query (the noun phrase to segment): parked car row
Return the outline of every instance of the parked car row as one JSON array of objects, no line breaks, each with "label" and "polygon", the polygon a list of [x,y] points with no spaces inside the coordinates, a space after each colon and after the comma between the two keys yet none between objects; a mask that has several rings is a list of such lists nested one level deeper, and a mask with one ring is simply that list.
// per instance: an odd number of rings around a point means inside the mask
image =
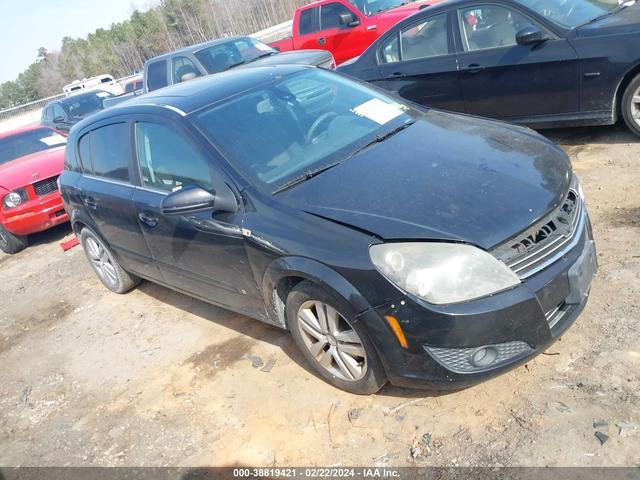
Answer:
[{"label": "parked car row", "polygon": [[[103,99],[91,114],[73,115],[68,105],[64,125],[71,127],[60,184],[65,222],[68,217],[99,280],[114,293],[125,293],[145,279],[290,331],[297,346],[317,375],[339,388],[358,394],[374,393],[387,382],[402,386],[457,388],[477,383],[520,365],[549,346],[572,325],[585,307],[597,266],[595,246],[582,190],[565,152],[524,126],[437,110],[432,107],[540,126],[606,124],[623,116],[632,130],[640,132],[639,6],[579,0],[450,0],[437,4],[386,0],[318,1],[298,10],[293,33],[314,24],[322,31],[334,13],[335,31],[356,33],[360,26],[371,33],[361,56],[332,70],[335,65],[328,40],[319,49],[282,53],[250,37],[233,37],[197,45],[151,59],[145,65],[143,95]],[[17,230],[11,220],[28,211],[45,226],[58,218],[53,196],[40,198],[34,178],[16,173],[16,181],[1,185],[2,206],[0,245],[5,251],[25,246],[22,235],[36,229]],[[28,148],[6,139],[6,170],[33,170],[27,161],[37,154],[64,155],[64,134],[50,129],[14,133],[35,137]],[[383,22],[385,15],[405,18],[397,24]],[[57,118],[52,104],[42,121]],[[53,179],[59,169],[43,173]]]}]

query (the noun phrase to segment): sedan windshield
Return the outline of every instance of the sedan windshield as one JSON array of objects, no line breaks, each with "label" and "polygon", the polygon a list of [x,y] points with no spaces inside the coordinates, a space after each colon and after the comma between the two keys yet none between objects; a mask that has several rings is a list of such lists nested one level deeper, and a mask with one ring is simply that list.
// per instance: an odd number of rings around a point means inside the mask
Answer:
[{"label": "sedan windshield", "polygon": [[209,74],[219,73],[239,65],[249,63],[263,57],[273,55],[278,53],[276,50],[261,42],[250,37],[242,38],[215,45],[199,51],[195,52],[195,56],[205,68]]},{"label": "sedan windshield", "polygon": [[573,28],[577,27],[616,10],[619,6],[618,0],[517,0],[522,4],[562,27],[567,28]]},{"label": "sedan windshield", "polygon": [[114,96],[107,91],[97,91],[95,92],[87,93],[69,97],[61,102],[72,118],[80,119],[95,112],[103,109],[103,99]]},{"label": "sedan windshield", "polygon": [[377,140],[382,142],[387,135],[409,124],[420,113],[395,99],[360,84],[320,69],[310,69],[300,73],[279,79],[236,98],[206,109],[197,115],[196,123],[206,136],[221,149],[236,168],[256,183],[265,185],[272,191],[303,175],[311,176],[321,170],[344,160]]},{"label": "sedan windshield", "polygon": [[0,139],[0,164],[4,164],[19,158],[42,151],[62,146],[66,144],[66,138],[55,131],[47,128],[44,128],[23,132]]}]

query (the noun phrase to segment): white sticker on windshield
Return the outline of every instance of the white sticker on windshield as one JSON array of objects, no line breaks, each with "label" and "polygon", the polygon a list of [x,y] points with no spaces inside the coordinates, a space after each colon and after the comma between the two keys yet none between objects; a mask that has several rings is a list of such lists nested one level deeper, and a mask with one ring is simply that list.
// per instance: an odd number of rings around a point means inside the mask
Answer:
[{"label": "white sticker on windshield", "polygon": [[351,111],[359,116],[367,118],[381,125],[385,124],[401,115],[403,111],[400,105],[394,104],[389,104],[379,99],[372,99],[352,109]]},{"label": "white sticker on windshield", "polygon": [[40,141],[50,147],[58,145],[62,145],[66,144],[66,138],[59,134],[55,133],[51,135],[46,137],[40,138]]},{"label": "white sticker on windshield", "polygon": [[109,93],[107,92],[98,92],[95,94],[99,97],[104,98],[109,97]]}]

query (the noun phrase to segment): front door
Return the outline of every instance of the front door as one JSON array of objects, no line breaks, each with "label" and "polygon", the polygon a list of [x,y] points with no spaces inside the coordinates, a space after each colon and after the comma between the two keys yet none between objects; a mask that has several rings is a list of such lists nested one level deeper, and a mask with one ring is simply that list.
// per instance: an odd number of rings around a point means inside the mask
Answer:
[{"label": "front door", "polygon": [[425,106],[454,111],[464,111],[464,100],[459,78],[458,67],[448,13],[443,13],[419,21],[394,34],[384,41],[379,52],[379,66],[380,78],[375,83],[410,100]]},{"label": "front door", "polygon": [[[488,4],[458,9],[458,30],[460,37],[461,51],[459,57],[462,84],[467,112],[476,115],[512,120],[529,117],[565,114],[579,111],[579,64],[576,52],[566,39],[559,37],[518,10],[503,5]],[[517,45],[515,36],[522,28],[533,26],[544,31],[550,37],[544,43],[533,45]]]},{"label": "front door", "polygon": [[241,228],[242,210],[232,214],[209,211],[186,215],[162,214],[161,201],[170,193],[192,184],[215,192],[215,185],[223,181],[221,174],[217,172],[207,155],[196,146],[188,132],[181,129],[176,125],[150,120],[137,122],[135,129],[137,160],[139,164],[141,188],[137,189],[133,199],[143,234],[167,284],[175,288],[218,304],[256,316],[264,316],[264,304],[253,276],[246,252]]},{"label": "front door", "polygon": [[[376,36],[376,32],[372,30],[367,30],[363,20],[362,15],[358,10],[347,7],[345,4],[338,2],[331,2],[321,5],[320,12],[320,29],[317,48],[325,49],[332,53],[338,65],[361,54],[363,50],[375,40]],[[341,19],[341,15],[350,14],[355,23],[351,26],[342,24]]]}]

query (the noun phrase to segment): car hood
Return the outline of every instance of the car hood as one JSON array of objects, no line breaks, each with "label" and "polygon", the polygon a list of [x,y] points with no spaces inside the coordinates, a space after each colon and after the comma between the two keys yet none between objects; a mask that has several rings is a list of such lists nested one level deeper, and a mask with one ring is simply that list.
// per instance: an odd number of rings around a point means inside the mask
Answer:
[{"label": "car hood", "polygon": [[330,62],[333,58],[330,52],[322,50],[294,50],[280,53],[258,59],[242,66],[261,66],[276,65],[291,64],[310,65],[315,66],[320,65],[326,62]]},{"label": "car hood", "polygon": [[333,168],[277,196],[292,207],[323,218],[368,232],[384,239],[406,240],[419,239],[462,241],[489,249],[521,232],[561,203],[568,190],[572,175],[570,163],[565,153],[543,137],[528,129],[468,116],[429,111],[423,118],[410,127]]},{"label": "car hood", "polygon": [[9,191],[26,186],[40,180],[60,175],[63,169],[65,147],[61,146],[22,157],[16,159],[10,162],[0,165],[0,187]]},{"label": "car hood", "polygon": [[[578,36],[597,36],[614,34],[635,33],[640,35],[640,3],[637,2],[633,5],[629,6],[618,12],[607,16],[595,22],[579,27],[576,31]],[[635,43],[629,46],[634,46],[638,44]]]}]

